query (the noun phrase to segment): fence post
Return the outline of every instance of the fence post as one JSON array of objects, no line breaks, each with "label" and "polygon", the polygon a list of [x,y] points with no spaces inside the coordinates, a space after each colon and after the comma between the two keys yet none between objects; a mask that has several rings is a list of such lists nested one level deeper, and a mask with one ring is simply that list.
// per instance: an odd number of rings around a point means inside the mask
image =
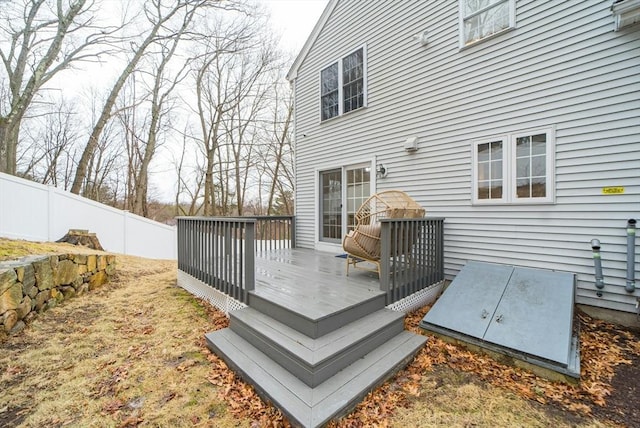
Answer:
[{"label": "fence post", "polygon": [[390,231],[391,223],[383,221],[381,223],[381,242],[380,265],[379,279],[380,281],[380,290],[387,292],[387,300],[389,295],[390,277],[390,262],[391,250],[390,246],[391,236],[391,229]]},{"label": "fence post", "polygon": [[244,253],[245,261],[245,289],[243,295],[244,303],[248,303],[248,292],[255,289],[255,227],[256,223],[254,221],[245,223],[245,255]]},{"label": "fence post", "polygon": [[291,215],[290,220],[290,242],[291,248],[296,248],[296,217]]},{"label": "fence post", "polygon": [[437,227],[438,233],[437,231],[438,261],[438,271],[440,275],[438,280],[444,280],[444,220],[440,219],[437,223]]},{"label": "fence post", "polygon": [[176,227],[176,242],[177,252],[176,257],[178,265],[178,270],[183,270],[182,268],[182,264],[181,255],[183,255],[181,248],[182,236],[181,231],[182,233],[182,227],[183,223],[182,219],[178,218],[177,220]]}]

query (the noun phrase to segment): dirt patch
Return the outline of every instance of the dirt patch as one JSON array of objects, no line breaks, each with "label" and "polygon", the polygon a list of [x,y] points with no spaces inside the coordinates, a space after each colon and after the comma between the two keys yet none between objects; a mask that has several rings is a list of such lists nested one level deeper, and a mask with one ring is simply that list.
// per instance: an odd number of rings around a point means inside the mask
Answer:
[{"label": "dirt patch", "polygon": [[[616,371],[611,383],[611,394],[607,399],[607,406],[599,407],[594,408],[594,415],[600,418],[613,421],[622,425],[633,426],[640,426],[640,356],[636,355],[629,355],[630,364],[626,364],[619,367]],[[640,341],[640,336],[636,334],[634,339],[636,346]]]},{"label": "dirt patch", "polygon": [[7,427],[17,426],[21,424],[26,417],[25,413],[26,413],[25,409],[20,408],[16,407],[12,407],[6,406],[0,410],[0,426]]}]

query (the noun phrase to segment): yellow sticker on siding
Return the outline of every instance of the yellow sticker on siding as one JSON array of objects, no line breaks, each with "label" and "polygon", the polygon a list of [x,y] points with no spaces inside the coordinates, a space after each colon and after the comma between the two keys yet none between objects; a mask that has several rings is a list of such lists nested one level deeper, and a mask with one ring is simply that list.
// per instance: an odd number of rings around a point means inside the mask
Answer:
[{"label": "yellow sticker on siding", "polygon": [[602,189],[602,193],[605,194],[623,194],[624,192],[624,187],[603,187]]}]

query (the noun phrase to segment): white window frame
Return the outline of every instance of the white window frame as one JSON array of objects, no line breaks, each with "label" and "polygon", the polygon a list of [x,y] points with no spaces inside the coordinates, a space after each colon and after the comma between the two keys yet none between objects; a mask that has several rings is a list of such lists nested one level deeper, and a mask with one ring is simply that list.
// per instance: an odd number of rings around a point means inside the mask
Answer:
[{"label": "white window frame", "polygon": [[[319,93],[318,97],[319,103],[319,119],[320,123],[324,123],[353,112],[359,111],[363,108],[367,107],[367,100],[368,96],[367,89],[368,83],[367,74],[367,51],[366,44],[364,44],[348,51],[337,60],[330,63],[321,68],[318,74],[319,88]],[[343,88],[344,84],[343,79],[343,59],[361,49],[363,52],[363,106],[345,113],[344,110],[344,93]],[[338,67],[338,115],[325,119],[322,118],[322,71],[337,63]]]},{"label": "white window frame", "polygon": [[[507,204],[518,205],[555,204],[555,150],[556,138],[555,127],[551,126],[511,132],[507,134],[478,139],[471,142],[472,174],[472,204],[477,205],[502,205]],[[546,197],[519,198],[517,194],[516,177],[516,142],[519,137],[533,136],[539,134],[546,134],[545,164],[546,172],[545,180],[546,186]],[[503,192],[502,198],[490,199],[478,199],[478,145],[497,141],[503,141],[502,162]]]},{"label": "white window frame", "polygon": [[[468,16],[464,16],[464,3],[468,0],[459,0],[458,4],[459,6],[459,43],[460,49],[468,48],[486,40],[490,39],[506,32],[510,31],[516,27],[516,5],[515,0],[497,0],[492,4],[475,12]],[[509,13],[509,26],[506,28],[474,41],[466,42],[465,39],[465,22],[471,18],[505,3],[508,3]]]}]

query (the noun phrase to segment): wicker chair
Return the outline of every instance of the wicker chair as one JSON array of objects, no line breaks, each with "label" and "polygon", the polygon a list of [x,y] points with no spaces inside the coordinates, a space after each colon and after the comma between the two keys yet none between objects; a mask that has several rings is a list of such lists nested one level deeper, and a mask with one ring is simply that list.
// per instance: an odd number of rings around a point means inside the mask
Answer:
[{"label": "wicker chair", "polygon": [[[383,218],[420,218],[425,215],[425,211],[419,204],[403,191],[395,190],[390,190],[377,193],[368,198],[361,206],[355,214],[356,224],[355,229],[349,232],[343,239],[343,248],[346,253],[347,269],[348,276],[350,266],[380,273],[380,260],[381,244],[380,240],[381,226],[379,220]],[[356,265],[361,262],[369,262],[375,265],[375,270]]]}]

